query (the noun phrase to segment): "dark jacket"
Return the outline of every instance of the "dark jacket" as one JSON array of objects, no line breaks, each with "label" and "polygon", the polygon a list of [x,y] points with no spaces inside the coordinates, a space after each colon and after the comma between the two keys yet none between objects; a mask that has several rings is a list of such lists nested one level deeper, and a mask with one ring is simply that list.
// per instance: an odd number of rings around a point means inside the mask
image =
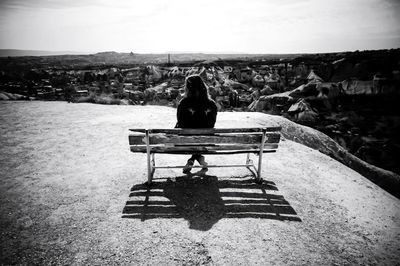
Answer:
[{"label": "dark jacket", "polygon": [[213,128],[215,124],[216,120],[217,112],[217,107],[214,101],[210,99],[205,102],[200,103],[194,99],[188,98],[183,98],[180,102],[177,109],[177,119],[178,121],[175,127],[178,128]]}]

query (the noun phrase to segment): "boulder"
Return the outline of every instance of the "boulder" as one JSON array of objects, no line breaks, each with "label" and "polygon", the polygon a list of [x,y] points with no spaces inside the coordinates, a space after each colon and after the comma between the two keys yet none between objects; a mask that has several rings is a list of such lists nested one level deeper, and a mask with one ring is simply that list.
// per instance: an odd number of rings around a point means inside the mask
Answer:
[{"label": "boulder", "polygon": [[162,83],[156,86],[151,88],[152,89],[159,93],[164,91],[166,90],[168,86],[168,82],[163,82],[165,83]]},{"label": "boulder", "polygon": [[270,95],[261,96],[259,99],[250,104],[249,109],[252,111],[264,111],[275,110],[280,112],[281,111],[287,106],[292,103],[294,99],[290,96],[289,97],[288,92],[283,92],[285,93],[281,93]]},{"label": "boulder", "polygon": [[307,80],[310,81],[323,82],[323,79],[317,75],[314,71],[315,70],[311,70],[308,76],[307,75]]},{"label": "boulder", "polygon": [[317,87],[317,83],[313,82],[309,82],[309,83],[301,85],[295,89],[289,92],[289,95],[294,98],[296,99],[303,98],[311,96],[317,96],[319,92],[318,93]]},{"label": "boulder", "polygon": [[17,98],[14,94],[5,92],[2,93],[7,96],[9,99],[10,100],[17,100]]},{"label": "boulder", "polygon": [[170,87],[166,89],[166,92],[169,98],[172,99],[176,99],[180,93],[180,90],[172,87]]},{"label": "boulder", "polygon": [[161,80],[163,76],[163,72],[157,67],[153,65],[151,65],[146,67],[147,69],[148,74],[149,72],[149,77],[148,77],[150,81],[157,82]]},{"label": "boulder", "polygon": [[2,93],[0,93],[0,100],[10,100],[10,99],[6,94]]},{"label": "boulder", "polygon": [[261,112],[265,110],[266,108],[267,102],[259,99],[254,101],[248,106],[248,109],[252,111]]},{"label": "boulder", "polygon": [[23,95],[10,93],[6,92],[1,92],[0,95],[0,100],[23,100],[28,99],[28,97]]},{"label": "boulder", "polygon": [[308,125],[315,124],[318,118],[318,113],[312,110],[306,110],[299,112],[296,116],[296,117],[295,121],[301,124],[306,124]]},{"label": "boulder", "polygon": [[265,83],[264,78],[260,75],[259,74],[255,75],[252,79],[252,85],[256,87],[263,87]]},{"label": "boulder", "polygon": [[246,85],[239,82],[234,81],[230,79],[225,79],[224,84],[223,82],[223,86],[232,88],[233,89],[241,89],[247,91],[249,90],[249,86]]},{"label": "boulder", "polygon": [[193,75],[198,73],[199,69],[198,67],[191,67],[190,69],[186,71],[185,76],[188,76]]},{"label": "boulder", "polygon": [[373,80],[368,81],[364,81],[356,79],[346,79],[340,83],[343,89],[344,93],[348,95],[361,94],[373,94],[374,92],[374,87]]},{"label": "boulder", "polygon": [[318,83],[316,87],[316,88],[318,91],[319,92],[317,97],[322,98],[326,97],[330,99],[338,97],[342,92],[341,93],[340,87],[335,83],[329,82],[326,82],[322,83]]},{"label": "boulder", "polygon": [[260,92],[261,95],[272,95],[276,93],[269,85],[265,85],[261,91]]},{"label": "boulder", "polygon": [[147,88],[144,92],[144,100],[147,101],[152,101],[155,97],[157,93],[157,91],[153,88]]},{"label": "boulder", "polygon": [[317,121],[318,115],[318,113],[311,108],[310,104],[306,102],[307,101],[303,99],[299,99],[297,102],[291,105],[287,112],[293,116],[295,116],[293,120],[302,124],[309,124],[307,125],[313,124]]},{"label": "boulder", "polygon": [[121,99],[119,103],[119,105],[130,105],[130,101],[126,99]]},{"label": "boulder", "polygon": [[179,68],[176,66],[174,67],[173,67],[169,70],[167,75],[169,76],[167,77],[180,77],[184,76],[183,71]]}]

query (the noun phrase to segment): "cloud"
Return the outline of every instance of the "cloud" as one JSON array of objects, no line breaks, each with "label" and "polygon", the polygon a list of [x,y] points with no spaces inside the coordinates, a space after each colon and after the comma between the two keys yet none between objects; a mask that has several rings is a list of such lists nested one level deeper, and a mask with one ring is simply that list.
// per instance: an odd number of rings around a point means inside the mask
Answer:
[{"label": "cloud", "polygon": [[101,1],[91,0],[84,0],[80,1],[74,0],[69,1],[61,0],[28,0],[30,1],[24,0],[2,0],[0,3],[0,7],[3,9],[30,9],[41,8],[56,9],[60,9],[80,7],[84,7],[98,5],[104,5],[105,2]]},{"label": "cloud", "polygon": [[399,34],[399,0],[338,0],[334,1],[308,0],[205,0],[199,1],[177,0],[146,0],[142,1],[120,0],[116,1],[96,0],[67,1],[51,0],[0,0],[0,30],[1,46],[14,47],[18,45],[37,45],[36,49],[79,50],[132,50],[140,52],[185,50],[214,51],[232,50],[248,52],[302,52],[327,51],[363,47],[392,46],[394,41]]}]

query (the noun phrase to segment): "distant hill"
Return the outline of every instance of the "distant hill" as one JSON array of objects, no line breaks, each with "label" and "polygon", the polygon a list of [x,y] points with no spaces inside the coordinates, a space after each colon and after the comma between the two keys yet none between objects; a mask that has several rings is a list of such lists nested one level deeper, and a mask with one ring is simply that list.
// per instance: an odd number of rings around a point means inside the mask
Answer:
[{"label": "distant hill", "polygon": [[[171,65],[186,66],[192,66],[198,64],[216,63],[219,65],[227,65],[246,66],[250,63],[259,65],[268,64],[276,64],[284,62],[289,62],[294,65],[304,64],[313,69],[325,80],[344,80],[347,76],[356,77],[364,80],[379,71],[385,73],[392,70],[397,64],[400,52],[400,49],[346,52],[318,54],[235,54],[223,53],[219,54],[209,53],[138,53],[132,52],[128,53],[124,53],[112,51],[107,51],[95,53],[67,51],[20,50],[14,49],[0,49],[0,70],[10,70],[10,67],[15,69],[46,68],[50,67],[67,69],[88,68],[99,67],[104,68],[112,66],[127,67],[150,64],[168,65],[169,61]],[[339,62],[334,67],[332,62]]]},{"label": "distant hill", "polygon": [[[111,51],[101,52],[92,54],[69,51],[50,51],[0,49],[0,70],[9,63],[9,56],[12,62],[12,67],[18,66],[28,68],[55,67],[69,67],[73,68],[91,66],[97,66],[116,65],[120,66],[125,65],[150,64],[167,64],[168,60],[168,54],[164,53],[160,54],[156,53],[152,54],[130,53],[122,53]],[[232,60],[236,62],[248,62],[248,60],[257,61],[261,63],[267,60],[273,60],[278,61],[284,59],[292,59],[300,55],[292,54],[288,55],[284,54],[217,54],[195,53],[170,53],[170,63],[176,65],[183,65],[187,64],[192,65],[199,62],[208,61],[224,61],[232,63]],[[2,63],[6,61],[8,63]]]},{"label": "distant hill", "polygon": [[54,51],[34,50],[28,50],[8,49],[0,49],[0,57],[6,57],[11,56],[9,57],[28,56],[42,56],[63,55],[68,55],[66,54],[72,55],[76,55],[89,54],[84,52],[70,51]]}]

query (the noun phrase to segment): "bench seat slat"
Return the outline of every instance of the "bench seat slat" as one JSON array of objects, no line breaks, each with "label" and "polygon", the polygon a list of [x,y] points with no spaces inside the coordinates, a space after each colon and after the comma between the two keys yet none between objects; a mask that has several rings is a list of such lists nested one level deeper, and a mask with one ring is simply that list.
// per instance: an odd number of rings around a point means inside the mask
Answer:
[{"label": "bench seat slat", "polygon": [[[155,146],[155,145],[150,146],[150,152],[153,153],[176,153],[174,152],[186,154],[195,153],[209,153],[207,152],[215,153],[219,151],[244,151],[251,150],[251,152],[260,152],[259,145],[251,144],[244,144],[238,145],[234,144],[232,145],[224,145],[202,146],[197,145],[193,146],[177,146],[159,145]],[[145,153],[147,152],[146,145],[134,145],[130,147],[132,152],[140,152]],[[275,150],[278,148],[278,144],[264,144],[264,151],[268,153],[268,150]]]},{"label": "bench seat slat", "polygon": [[[242,150],[216,150],[200,151],[200,153],[205,155],[208,154],[212,154],[216,155],[223,154],[233,154],[252,153],[256,153],[258,154],[260,150],[258,149],[244,149]],[[196,151],[188,150],[182,150],[170,149],[164,148],[166,149],[162,149],[152,150],[152,153],[167,154],[182,154],[180,155],[186,154],[190,154],[197,153]],[[276,149],[272,150],[263,150],[263,153],[271,153],[276,152]],[[146,151],[142,149],[136,149],[132,151],[138,153],[136,152],[146,153]]]},{"label": "bench seat slat", "polygon": [[[187,128],[183,129],[179,128],[167,129],[149,129],[151,133],[165,133],[169,134],[188,135],[207,135],[219,133],[233,133],[256,132],[262,132],[264,128],[267,132],[277,132],[281,130],[281,127],[267,127],[263,128],[261,127],[259,128],[203,128],[191,129]],[[142,132],[142,133],[146,132],[146,129],[129,129],[130,131],[137,132]]]},{"label": "bench seat slat", "polygon": [[[159,134],[150,134],[149,138],[150,140],[150,144],[164,144],[171,143],[175,144],[196,143],[232,143],[249,144],[260,143],[262,138],[262,133],[251,133],[249,134],[221,134],[204,136],[204,135],[187,136],[183,135]],[[129,134],[129,144],[131,145],[146,144],[145,137],[144,133],[139,133],[135,134]],[[280,134],[276,132],[271,133],[266,133],[266,143],[278,143],[280,138]]]}]

